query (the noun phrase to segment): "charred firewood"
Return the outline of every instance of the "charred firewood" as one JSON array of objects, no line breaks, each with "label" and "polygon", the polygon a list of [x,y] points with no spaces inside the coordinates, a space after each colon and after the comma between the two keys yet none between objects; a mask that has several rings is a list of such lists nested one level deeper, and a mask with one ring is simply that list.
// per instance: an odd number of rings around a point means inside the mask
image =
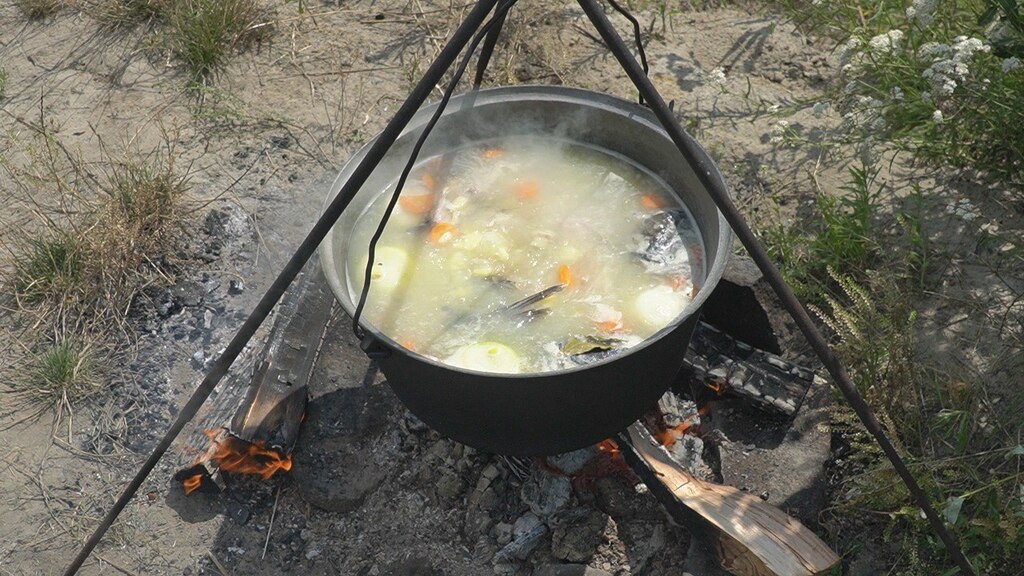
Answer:
[{"label": "charred firewood", "polygon": [[728,394],[745,398],[764,410],[789,416],[796,412],[811,385],[823,382],[815,372],[787,361],[776,355],[756,349],[701,321],[695,330],[684,360],[685,376],[694,380],[721,394]]},{"label": "charred firewood", "polygon": [[236,380],[228,383],[212,407],[200,421],[188,443],[188,452],[202,454],[194,462],[174,475],[174,479],[182,482],[187,493],[198,490],[217,492],[225,487],[221,472],[233,472],[255,474],[268,478],[279,470],[288,471],[291,467],[291,457],[306,410],[308,384],[336,302],[321,276],[319,268],[314,268],[285,299],[259,356],[253,376],[247,386]]}]

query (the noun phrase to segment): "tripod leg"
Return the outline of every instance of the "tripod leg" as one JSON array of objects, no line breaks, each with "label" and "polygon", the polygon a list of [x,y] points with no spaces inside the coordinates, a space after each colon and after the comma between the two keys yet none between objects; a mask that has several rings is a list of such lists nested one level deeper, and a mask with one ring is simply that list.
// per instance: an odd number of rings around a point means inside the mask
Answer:
[{"label": "tripod leg", "polygon": [[717,170],[699,158],[697,144],[687,136],[675,117],[613,27],[596,0],[577,0],[609,48],[696,174],[724,216],[812,347],[861,421],[878,443],[926,516],[933,529],[943,542],[948,552],[966,576],[976,573],[896,450],[868,405],[860,395],[846,371],[792,290],[786,283],[722,186],[710,176]]},{"label": "tripod leg", "polygon": [[217,385],[318,247],[343,211],[440,80],[492,11],[499,0],[479,0],[398,111],[381,133],[373,146],[310,231],[264,295],[207,373],[203,380],[180,411],[177,418],[92,534],[66,569],[65,576],[74,576],[120,513],[140,487],[174,440],[208,398]]},{"label": "tripod leg", "polygon": [[503,12],[499,11],[495,18],[493,26],[488,32],[481,49],[473,82],[473,90],[479,89],[501,32],[507,16],[507,11]]}]

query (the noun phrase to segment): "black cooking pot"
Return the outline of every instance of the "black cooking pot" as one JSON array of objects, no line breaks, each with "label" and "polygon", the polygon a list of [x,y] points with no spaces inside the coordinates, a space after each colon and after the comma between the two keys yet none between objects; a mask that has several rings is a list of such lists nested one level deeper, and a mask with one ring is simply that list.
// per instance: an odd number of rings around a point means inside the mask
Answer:
[{"label": "black cooking pot", "polygon": [[[625,156],[659,176],[690,211],[701,233],[706,259],[704,279],[694,279],[701,290],[680,317],[641,344],[602,361],[575,368],[536,374],[507,374],[485,373],[452,367],[410,351],[363,321],[372,348],[378,351],[380,366],[394,392],[415,415],[447,437],[485,451],[518,456],[551,455],[591,445],[620,431],[652,407],[670,385],[680,367],[701,306],[719,280],[731,248],[731,232],[694,172],[647,108],[599,93],[561,87],[518,86],[485,90],[453,98],[419,156],[425,158],[472,143],[514,135],[546,135],[594,146]],[[322,267],[336,296],[350,316],[356,307],[345,263],[354,222],[399,173],[408,160],[411,147],[436,106],[429,106],[421,110],[354,198],[320,248]],[[334,183],[329,199],[335,196],[368,149],[369,143],[351,158]],[[725,189],[721,176],[715,169],[711,178]]]}]

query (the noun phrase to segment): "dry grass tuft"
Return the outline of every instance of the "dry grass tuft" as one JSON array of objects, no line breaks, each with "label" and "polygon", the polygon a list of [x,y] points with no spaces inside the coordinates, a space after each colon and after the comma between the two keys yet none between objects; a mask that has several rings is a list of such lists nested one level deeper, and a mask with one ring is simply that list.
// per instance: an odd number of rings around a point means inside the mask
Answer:
[{"label": "dry grass tuft", "polygon": [[[171,262],[183,238],[184,224],[190,216],[184,204],[188,186],[187,178],[176,173],[172,156],[154,155],[113,165],[106,178],[92,178],[78,159],[53,154],[54,140],[44,137],[45,146],[25,148],[33,161],[24,165],[3,164],[12,183],[31,204],[37,220],[11,232],[3,242],[7,258],[2,286],[7,295],[13,325],[19,326],[23,357],[11,359],[5,367],[5,379],[17,397],[35,404],[42,410],[55,406],[58,413],[71,413],[72,404],[103,388],[101,374],[114,371],[111,358],[125,340],[125,320],[138,293],[145,285],[170,281]],[[57,206],[34,203],[36,197],[61,198]],[[42,186],[56,188],[45,192],[38,189]]]},{"label": "dry grass tuft", "polygon": [[168,37],[171,50],[185,66],[193,84],[202,85],[224,68],[229,57],[236,51],[242,50],[263,39],[270,30],[270,23],[266,20],[266,16],[255,0],[182,0],[174,4],[168,15]]},{"label": "dry grass tuft", "polygon": [[16,0],[17,6],[28,19],[33,20],[41,20],[53,15],[59,11],[64,5],[64,0]]},{"label": "dry grass tuft", "polygon": [[128,28],[144,23],[154,22],[165,19],[173,3],[169,0],[104,0],[93,8],[92,13],[104,26],[111,29]]}]

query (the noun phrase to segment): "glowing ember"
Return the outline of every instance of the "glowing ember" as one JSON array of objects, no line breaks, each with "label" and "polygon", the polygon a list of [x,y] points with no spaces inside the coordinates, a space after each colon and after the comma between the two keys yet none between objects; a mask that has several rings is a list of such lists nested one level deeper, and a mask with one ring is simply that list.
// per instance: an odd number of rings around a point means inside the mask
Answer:
[{"label": "glowing ember", "polygon": [[610,438],[600,442],[597,446],[598,451],[613,456],[619,456],[620,450],[616,442]]},{"label": "glowing ember", "polygon": [[711,408],[711,402],[699,408],[696,416],[691,416],[676,426],[670,427],[664,423],[664,417],[660,415],[654,419],[654,425],[650,427],[653,429],[652,435],[661,445],[667,448],[672,446],[678,441],[681,436],[688,433],[700,436],[698,423],[699,418],[707,416],[710,412]]},{"label": "glowing ember", "polygon": [[203,474],[199,473],[189,477],[182,481],[185,489],[185,494],[190,494],[201,486]]}]

